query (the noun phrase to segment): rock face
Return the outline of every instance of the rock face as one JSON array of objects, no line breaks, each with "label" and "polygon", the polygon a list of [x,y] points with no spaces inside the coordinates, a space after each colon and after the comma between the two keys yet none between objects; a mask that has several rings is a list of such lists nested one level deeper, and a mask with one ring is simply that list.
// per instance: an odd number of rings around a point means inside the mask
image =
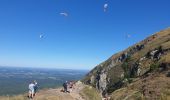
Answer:
[{"label": "rock face", "polygon": [[100,80],[98,82],[99,86],[98,84],[99,87],[97,88],[101,91],[102,91],[106,90],[107,82],[106,77],[107,79],[107,74],[106,73],[102,73],[101,75],[100,73]]},{"label": "rock face", "polygon": [[[84,83],[92,86],[96,88],[103,94],[107,94],[111,93],[120,88],[125,86],[130,83],[134,80],[141,77],[147,73],[152,71],[158,68],[160,68],[160,65],[164,63],[170,63],[170,57],[167,55],[170,55],[170,29],[166,29],[166,30],[161,31],[132,46],[125,50],[110,57],[109,59],[102,63],[98,65],[90,72],[87,75],[83,80]],[[166,75],[169,76],[169,74]]]}]

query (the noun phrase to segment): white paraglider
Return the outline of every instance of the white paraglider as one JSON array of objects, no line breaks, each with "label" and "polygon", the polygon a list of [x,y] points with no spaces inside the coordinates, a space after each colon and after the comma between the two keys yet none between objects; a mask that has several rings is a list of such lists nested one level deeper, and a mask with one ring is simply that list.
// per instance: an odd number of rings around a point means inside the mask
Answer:
[{"label": "white paraglider", "polygon": [[67,17],[68,17],[68,13],[64,12],[61,12],[60,15]]},{"label": "white paraglider", "polygon": [[108,8],[108,4],[106,4],[108,3],[104,4],[104,12],[106,12]]},{"label": "white paraglider", "polygon": [[131,36],[132,35],[128,34],[127,33],[126,38],[131,38]]}]

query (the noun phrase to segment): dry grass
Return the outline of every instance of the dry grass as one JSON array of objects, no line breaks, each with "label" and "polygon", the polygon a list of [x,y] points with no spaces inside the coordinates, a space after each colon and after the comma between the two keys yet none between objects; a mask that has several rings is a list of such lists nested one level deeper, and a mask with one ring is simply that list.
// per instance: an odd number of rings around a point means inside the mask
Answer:
[{"label": "dry grass", "polygon": [[17,95],[19,96],[14,96],[4,97],[0,97],[0,100],[27,100],[27,97],[23,95]]},{"label": "dry grass", "polygon": [[139,91],[131,90],[126,89],[128,88],[123,88],[123,89],[116,91],[112,94],[111,99],[112,100],[141,100],[142,99],[142,95]]},{"label": "dry grass", "polygon": [[97,91],[97,90],[92,87],[88,86],[86,86],[80,93],[85,100],[101,100],[101,97]]},{"label": "dry grass", "polygon": [[111,98],[111,100],[170,100],[170,81],[169,77],[166,77],[166,75],[162,73],[159,74],[157,71],[156,73],[152,74],[149,76],[145,78],[142,78],[135,82],[124,88],[119,89],[112,93]]}]

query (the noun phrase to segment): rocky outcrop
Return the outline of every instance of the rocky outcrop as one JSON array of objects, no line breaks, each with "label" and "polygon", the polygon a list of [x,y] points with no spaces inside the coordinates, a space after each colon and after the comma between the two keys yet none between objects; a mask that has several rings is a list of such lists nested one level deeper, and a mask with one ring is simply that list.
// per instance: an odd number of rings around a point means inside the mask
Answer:
[{"label": "rocky outcrop", "polygon": [[101,92],[102,91],[106,90],[107,83],[107,79],[105,78],[107,78],[107,74],[106,73],[102,73],[101,75],[100,73],[100,78],[98,82],[98,88]]}]

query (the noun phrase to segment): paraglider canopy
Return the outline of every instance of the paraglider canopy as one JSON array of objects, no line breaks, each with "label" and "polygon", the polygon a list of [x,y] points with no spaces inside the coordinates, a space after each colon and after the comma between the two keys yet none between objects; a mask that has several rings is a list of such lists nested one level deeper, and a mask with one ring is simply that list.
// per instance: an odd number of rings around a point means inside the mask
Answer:
[{"label": "paraglider canopy", "polygon": [[106,2],[104,5],[104,12],[106,12],[108,7],[108,4]]},{"label": "paraglider canopy", "polygon": [[126,39],[131,38],[131,36],[132,35],[128,34],[126,35]]},{"label": "paraglider canopy", "polygon": [[60,15],[67,17],[68,17],[68,13],[64,12],[61,12]]},{"label": "paraglider canopy", "polygon": [[40,40],[41,39],[45,36],[41,33],[40,35],[39,35]]}]

